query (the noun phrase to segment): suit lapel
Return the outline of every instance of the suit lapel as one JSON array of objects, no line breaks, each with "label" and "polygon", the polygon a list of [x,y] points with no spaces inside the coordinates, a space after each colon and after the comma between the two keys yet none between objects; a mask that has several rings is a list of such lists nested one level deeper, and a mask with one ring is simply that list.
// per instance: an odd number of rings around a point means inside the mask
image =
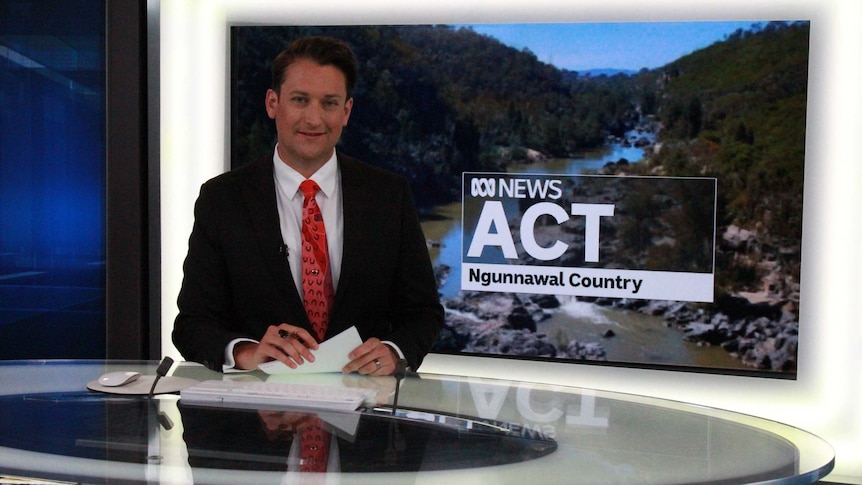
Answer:
[{"label": "suit lapel", "polygon": [[281,233],[276,197],[271,155],[255,163],[255,167],[243,188],[242,193],[246,207],[248,206],[255,239],[257,240],[263,262],[268,267],[262,270],[271,272],[273,281],[277,283],[279,292],[284,298],[282,308],[286,308],[295,319],[297,314],[305,318],[301,300],[292,278],[289,265],[283,250],[283,239]]},{"label": "suit lapel", "polygon": [[352,323],[346,313],[342,319],[344,297],[349,291],[352,284],[357,262],[357,251],[362,251],[361,230],[365,220],[363,214],[367,213],[365,206],[368,197],[355,162],[348,157],[338,154],[341,182],[343,217],[343,237],[341,273],[336,293],[330,325],[327,332],[328,336],[334,335],[348,328]]}]

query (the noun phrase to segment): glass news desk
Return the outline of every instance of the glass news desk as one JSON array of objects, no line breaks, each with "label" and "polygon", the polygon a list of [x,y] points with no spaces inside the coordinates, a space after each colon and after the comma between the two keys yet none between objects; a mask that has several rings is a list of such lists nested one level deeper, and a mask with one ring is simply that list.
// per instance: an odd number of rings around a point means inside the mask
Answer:
[{"label": "glass news desk", "polygon": [[[393,415],[395,379],[332,375],[278,377],[306,382],[319,378],[330,384],[376,388],[378,402],[353,413],[320,414],[337,435],[340,472],[322,475],[287,471],[291,429],[284,417],[297,414],[283,410],[238,409],[187,405],[174,393],[153,397],[88,392],[87,385],[108,371],[131,370],[154,376],[158,362],[29,361],[0,363],[0,477],[17,476],[77,483],[169,483],[173,484],[304,483],[308,479],[325,479],[325,483],[579,484],[812,483],[827,475],[834,465],[834,451],[826,442],[807,432],[772,421],[704,407],[639,396],[530,383],[436,375],[409,376],[401,382],[397,408]],[[201,380],[224,377],[198,365],[176,363],[168,378]],[[231,374],[231,379],[267,379],[265,373]]]}]

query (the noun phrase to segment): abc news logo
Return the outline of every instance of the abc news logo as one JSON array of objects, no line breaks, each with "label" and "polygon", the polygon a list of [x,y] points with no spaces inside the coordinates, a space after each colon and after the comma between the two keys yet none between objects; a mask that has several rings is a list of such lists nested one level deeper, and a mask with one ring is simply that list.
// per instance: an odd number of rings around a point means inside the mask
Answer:
[{"label": "abc news logo", "polygon": [[496,179],[490,178],[473,178],[471,181],[470,192],[472,197],[491,197],[496,195]]},{"label": "abc news logo", "polygon": [[523,199],[527,198],[536,199],[558,199],[563,196],[562,181],[557,179],[533,178],[499,178],[478,177],[470,179],[470,196],[474,198],[489,198],[493,197]]},{"label": "abc news logo", "polygon": [[[574,216],[586,217],[583,248],[586,262],[599,262],[600,221],[601,217],[614,217],[615,204],[569,203],[561,206],[559,201],[563,195],[563,183],[561,179],[538,177],[529,178],[487,177],[470,178],[470,193],[473,199],[487,199],[474,202],[481,205],[478,219],[472,229],[466,228],[463,235],[472,232],[467,257],[481,258],[486,247],[498,247],[505,259],[519,260],[515,237],[517,233],[521,247],[528,255],[539,261],[549,261],[559,259],[570,247],[569,243],[557,240],[550,246],[540,245],[535,236],[537,221],[544,216],[550,216],[559,224],[563,224]],[[528,207],[518,203],[519,214],[513,214],[513,220],[519,219],[520,228],[513,233],[504,203],[505,199],[528,199],[534,201]]]}]

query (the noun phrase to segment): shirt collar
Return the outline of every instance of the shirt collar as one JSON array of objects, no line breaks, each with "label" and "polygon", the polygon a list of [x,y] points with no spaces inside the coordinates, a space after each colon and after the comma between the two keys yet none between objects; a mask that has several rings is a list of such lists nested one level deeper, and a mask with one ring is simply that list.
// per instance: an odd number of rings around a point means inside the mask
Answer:
[{"label": "shirt collar", "polygon": [[[276,181],[284,188],[286,194],[291,194],[292,199],[301,193],[299,186],[306,178],[281,160],[276,149],[273,156],[274,169]],[[309,178],[315,181],[319,186],[323,195],[328,198],[332,197],[336,189],[336,181],[338,169],[337,157],[334,149],[333,153],[329,160],[323,165]]]}]

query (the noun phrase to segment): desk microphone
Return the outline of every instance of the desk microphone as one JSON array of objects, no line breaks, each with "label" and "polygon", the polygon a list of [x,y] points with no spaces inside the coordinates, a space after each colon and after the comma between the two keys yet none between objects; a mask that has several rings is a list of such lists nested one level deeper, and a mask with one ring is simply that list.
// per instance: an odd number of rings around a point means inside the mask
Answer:
[{"label": "desk microphone", "polygon": [[396,379],[396,385],[394,398],[393,403],[392,411],[392,415],[396,414],[400,389],[401,380],[406,376],[407,368],[407,361],[403,359],[398,359],[396,362],[396,367],[393,375]]},{"label": "desk microphone", "polygon": [[160,379],[167,374],[174,362],[170,357],[166,356],[159,365],[156,370],[156,375],[148,395],[148,399],[155,411],[157,419],[161,425],[166,430],[172,429],[173,424],[169,417],[163,412],[159,411],[153,399],[156,386]]},{"label": "desk microphone", "polygon": [[153,397],[156,386],[160,379],[167,374],[174,362],[172,358],[166,356],[161,362],[156,370],[156,375],[153,382],[152,386],[149,392],[149,398]]}]

